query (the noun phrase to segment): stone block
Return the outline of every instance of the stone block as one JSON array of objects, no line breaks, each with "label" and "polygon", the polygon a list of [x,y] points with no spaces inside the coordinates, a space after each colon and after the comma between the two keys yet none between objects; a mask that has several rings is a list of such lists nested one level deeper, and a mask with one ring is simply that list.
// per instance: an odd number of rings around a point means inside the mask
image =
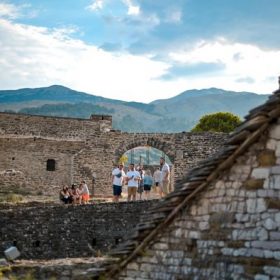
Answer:
[{"label": "stone block", "polygon": [[275,175],[271,176],[271,177],[269,181],[269,188],[271,189],[275,189],[280,190],[280,175]]},{"label": "stone block", "polygon": [[265,220],[263,224],[266,229],[269,230],[273,230],[277,228],[277,223],[270,218],[269,218]]},{"label": "stone block", "polygon": [[280,250],[280,242],[276,241],[252,241],[251,244],[252,247],[256,248],[260,248],[266,250]]},{"label": "stone block", "polygon": [[278,277],[280,278],[280,267],[270,266],[264,266],[263,269],[265,273],[271,276]]},{"label": "stone block", "polygon": [[157,243],[153,245],[153,248],[157,250],[168,250],[168,244],[164,243]]},{"label": "stone block", "polygon": [[252,178],[259,179],[265,179],[269,177],[270,172],[270,168],[266,167],[267,168],[264,167],[260,168],[254,168],[252,172]]},{"label": "stone block", "polygon": [[258,179],[252,178],[247,180],[246,180],[243,185],[243,189],[244,188],[248,190],[255,190],[262,189],[263,187],[264,179]]},{"label": "stone block", "polygon": [[280,140],[280,127],[279,125],[275,125],[271,127],[269,131],[269,137],[273,139]]},{"label": "stone block", "polygon": [[139,264],[135,262],[132,262],[127,265],[127,269],[132,270],[134,270],[138,271],[139,269]]},{"label": "stone block", "polygon": [[199,225],[199,229],[203,231],[204,230],[210,229],[209,228],[209,223],[207,222],[200,222]]},{"label": "stone block", "polygon": [[273,175],[278,174],[280,175],[280,166],[278,165],[271,167],[271,172],[269,172]]},{"label": "stone block", "polygon": [[257,160],[260,167],[268,166],[272,166],[275,165],[276,161],[275,151],[273,150],[265,150],[261,152],[260,152],[257,157]]},{"label": "stone block", "polygon": [[262,198],[258,198],[256,199],[247,199],[246,204],[247,208],[247,212],[250,213],[259,213],[263,212],[267,209],[265,200]]},{"label": "stone block", "polygon": [[280,243],[280,232],[276,231],[271,231],[273,232],[269,232],[269,239],[272,240],[278,240]]},{"label": "stone block", "polygon": [[262,274],[257,274],[256,276],[255,274],[254,280],[270,280],[270,277],[266,275]]},{"label": "stone block", "polygon": [[276,150],[276,146],[277,142],[275,139],[268,139],[267,143],[266,144],[266,148],[272,150]]},{"label": "stone block", "polygon": [[274,254],[274,258],[278,260],[280,260],[280,251],[275,251]]}]

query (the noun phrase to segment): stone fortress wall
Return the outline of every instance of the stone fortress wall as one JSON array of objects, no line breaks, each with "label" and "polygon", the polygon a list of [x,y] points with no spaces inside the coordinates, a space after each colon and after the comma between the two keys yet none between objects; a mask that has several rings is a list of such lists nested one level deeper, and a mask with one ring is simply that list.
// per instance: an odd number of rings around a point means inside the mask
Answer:
[{"label": "stone fortress wall", "polygon": [[0,207],[0,258],[4,257],[3,252],[11,246],[15,246],[19,249],[22,259],[49,259],[83,257],[92,257],[99,253],[103,254],[123,240],[127,238],[139,221],[140,215],[145,213],[148,208],[156,205],[157,200],[152,200],[148,201],[140,201],[128,203],[124,202],[81,205],[71,205],[67,206],[59,205],[30,205],[25,207],[21,206]]},{"label": "stone fortress wall", "polygon": [[221,144],[227,136],[219,133],[129,133],[113,130],[111,116],[93,115],[90,120],[26,115],[6,113],[0,113],[0,185],[2,189],[14,188],[27,191],[33,194],[43,194],[56,195],[63,184],[70,184],[78,182],[83,179],[87,181],[90,191],[95,195],[111,195],[111,171],[121,155],[130,149],[140,146],[150,146],[165,152],[172,162],[174,167],[174,180],[178,180],[192,167],[218,150]]}]

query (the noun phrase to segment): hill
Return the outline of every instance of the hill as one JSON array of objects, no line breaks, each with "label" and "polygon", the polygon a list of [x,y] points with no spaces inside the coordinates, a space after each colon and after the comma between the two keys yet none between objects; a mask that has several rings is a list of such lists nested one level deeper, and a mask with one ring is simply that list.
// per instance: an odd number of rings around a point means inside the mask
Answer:
[{"label": "hill", "polygon": [[231,112],[243,118],[249,110],[261,104],[267,99],[268,95],[260,95],[248,92],[235,92],[214,88],[199,90],[189,90],[169,99],[157,100],[148,104],[136,102],[128,102],[106,98],[72,90],[66,87],[56,85],[52,85],[54,86],[30,89],[27,88],[15,90],[0,90],[0,111],[7,111],[31,114],[70,117],[88,118],[92,114],[111,114],[113,117],[113,127],[124,131],[133,132],[177,132],[190,130],[198,121],[200,117],[206,114],[215,112],[224,111]]}]

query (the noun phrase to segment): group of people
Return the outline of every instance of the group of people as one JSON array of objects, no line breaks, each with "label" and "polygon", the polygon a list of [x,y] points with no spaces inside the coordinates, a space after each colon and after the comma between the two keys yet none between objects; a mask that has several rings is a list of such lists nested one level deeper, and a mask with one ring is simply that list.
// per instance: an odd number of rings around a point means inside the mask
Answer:
[{"label": "group of people", "polygon": [[63,187],[59,194],[60,199],[63,203],[68,204],[88,204],[89,202],[90,195],[88,187],[85,181],[84,180],[78,185],[73,183],[70,189],[67,185],[63,186]]},{"label": "group of people", "polygon": [[124,170],[124,166],[121,162],[112,172],[112,182],[113,190],[114,202],[118,202],[121,196],[122,192],[122,187],[127,184],[127,200],[130,201],[132,200],[135,201],[137,192],[139,193],[140,200],[142,197],[142,193],[145,192],[145,198],[148,199],[150,198],[150,192],[153,185],[159,188],[159,193],[161,198],[166,195],[169,191],[170,171],[170,167],[162,156],[160,159],[160,168],[157,168],[152,177],[150,170],[144,171],[142,166],[135,168],[135,166],[132,162],[129,166],[127,173],[126,174]]}]

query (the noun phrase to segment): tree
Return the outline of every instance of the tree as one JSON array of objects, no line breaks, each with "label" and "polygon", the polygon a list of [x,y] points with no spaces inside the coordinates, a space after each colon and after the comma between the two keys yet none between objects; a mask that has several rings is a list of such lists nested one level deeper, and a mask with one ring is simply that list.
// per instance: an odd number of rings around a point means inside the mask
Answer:
[{"label": "tree", "polygon": [[240,125],[241,121],[239,117],[231,113],[227,112],[219,112],[217,113],[209,114],[204,116],[200,118],[199,123],[190,131],[195,132],[205,132],[209,131],[214,132],[221,132],[228,133],[232,131],[238,126]]}]

